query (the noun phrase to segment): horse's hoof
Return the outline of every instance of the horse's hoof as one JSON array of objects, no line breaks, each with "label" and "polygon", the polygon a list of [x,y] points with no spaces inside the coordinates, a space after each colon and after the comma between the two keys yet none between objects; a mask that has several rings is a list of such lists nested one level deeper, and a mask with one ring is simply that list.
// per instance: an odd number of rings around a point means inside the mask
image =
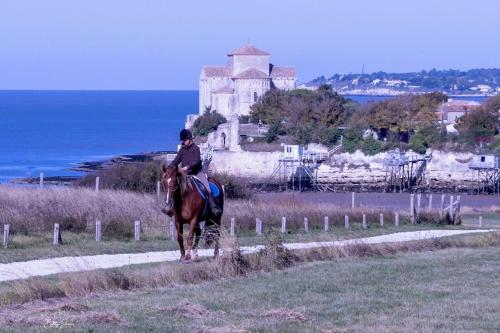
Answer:
[{"label": "horse's hoof", "polygon": [[179,262],[185,264],[189,263],[191,262],[191,258],[187,256],[184,256],[180,258]]}]

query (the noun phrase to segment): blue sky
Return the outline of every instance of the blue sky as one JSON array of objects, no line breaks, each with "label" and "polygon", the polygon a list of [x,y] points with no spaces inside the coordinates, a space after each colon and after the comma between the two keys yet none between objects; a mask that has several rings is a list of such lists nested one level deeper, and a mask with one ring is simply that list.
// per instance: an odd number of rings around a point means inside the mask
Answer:
[{"label": "blue sky", "polygon": [[203,64],[225,64],[227,52],[249,41],[272,54],[272,62],[278,65],[293,65],[297,67],[299,81],[303,82],[324,74],[360,72],[364,63],[366,71],[417,71],[423,69],[465,69],[481,67],[500,67],[500,0],[365,0],[253,1],[217,0],[207,1],[127,0],[0,0],[0,89],[197,89],[199,73]]}]

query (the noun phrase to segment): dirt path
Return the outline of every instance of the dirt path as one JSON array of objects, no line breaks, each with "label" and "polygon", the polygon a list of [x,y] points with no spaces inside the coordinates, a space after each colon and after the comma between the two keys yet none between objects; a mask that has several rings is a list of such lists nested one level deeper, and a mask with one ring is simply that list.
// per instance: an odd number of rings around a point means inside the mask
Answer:
[{"label": "dirt path", "polygon": [[[0,264],[0,282],[14,280],[23,279],[36,276],[44,276],[53,274],[111,268],[137,264],[154,263],[179,260],[180,256],[179,251],[166,251],[162,252],[133,253],[123,254],[70,257],[62,257],[4,264]],[[465,234],[490,232],[495,230],[481,230],[432,230],[396,233],[379,236],[338,241],[326,242],[296,243],[289,243],[283,244],[289,249],[303,249],[316,248],[330,246],[341,246],[355,244],[372,244],[413,241],[420,240]],[[258,252],[264,246],[256,246],[242,247],[242,252],[246,254]],[[208,257],[213,255],[213,250],[209,249],[203,249],[198,251],[199,257]]]}]

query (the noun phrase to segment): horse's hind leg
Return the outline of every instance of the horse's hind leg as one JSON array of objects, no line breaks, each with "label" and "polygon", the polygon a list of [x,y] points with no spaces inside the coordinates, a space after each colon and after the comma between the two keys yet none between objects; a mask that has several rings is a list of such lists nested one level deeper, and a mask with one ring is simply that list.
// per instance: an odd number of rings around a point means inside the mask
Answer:
[{"label": "horse's hind leg", "polygon": [[219,255],[219,244],[220,234],[221,222],[221,218],[219,217],[215,222],[213,226],[214,228],[212,236],[213,237],[214,245],[214,258],[218,257]]}]

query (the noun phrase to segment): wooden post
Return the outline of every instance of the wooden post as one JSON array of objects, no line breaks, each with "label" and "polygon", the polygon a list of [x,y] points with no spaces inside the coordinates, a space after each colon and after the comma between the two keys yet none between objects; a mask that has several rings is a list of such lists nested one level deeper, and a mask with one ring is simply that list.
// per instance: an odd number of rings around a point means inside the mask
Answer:
[{"label": "wooden post", "polygon": [[8,224],[4,224],[3,231],[3,247],[6,248],[8,247],[9,239],[10,225]]},{"label": "wooden post", "polygon": [[58,223],[54,224],[53,242],[53,245],[59,245],[60,243],[61,234],[60,233],[60,227]]},{"label": "wooden post", "polygon": [[454,196],[452,195],[450,195],[450,202],[449,200],[450,206],[450,216],[454,215],[453,214],[454,198]]},{"label": "wooden post", "polygon": [[428,213],[431,213],[432,209],[432,199],[433,197],[431,193],[429,196],[428,211]]},{"label": "wooden post", "polygon": [[479,227],[482,227],[483,225],[483,221],[482,216],[479,216]]},{"label": "wooden post", "polygon": [[355,192],[352,192],[351,195],[351,209],[354,209],[355,207]]},{"label": "wooden post", "polygon": [[366,214],[363,214],[362,219],[362,225],[363,229],[367,229],[367,223]]},{"label": "wooden post", "polygon": [[324,231],[327,232],[329,231],[329,218],[330,217],[326,216],[324,218]]},{"label": "wooden post", "polygon": [[140,241],[141,225],[140,221],[135,221],[134,224],[134,237],[135,241]]},{"label": "wooden post", "polygon": [[174,218],[171,218],[169,222],[169,232],[171,240],[175,240],[175,229]]},{"label": "wooden post", "polygon": [[160,191],[161,185],[160,187],[161,183],[160,181],[157,181],[156,191],[157,195],[157,197],[160,197],[160,195],[161,189]]},{"label": "wooden post", "polygon": [[345,215],[345,229],[349,229],[349,216],[347,215]]},{"label": "wooden post", "polygon": [[96,177],[95,180],[95,192],[99,192],[99,189],[100,177]]},{"label": "wooden post", "polygon": [[306,217],[304,217],[304,229],[307,234],[309,232],[308,223],[308,218]]},{"label": "wooden post", "polygon": [[414,195],[413,192],[410,196],[410,207],[411,223],[414,224],[415,222],[415,217],[414,200]]},{"label": "wooden post", "polygon": [[395,226],[398,227],[399,225],[399,214],[397,211],[395,214]]},{"label": "wooden post", "polygon": [[286,233],[286,217],[282,217],[281,226],[281,233]]},{"label": "wooden post", "polygon": [[40,188],[42,188],[44,184],[44,176],[43,172],[40,173],[39,184]]},{"label": "wooden post", "polygon": [[382,226],[383,228],[384,224],[384,218],[383,213],[380,213],[380,226]]},{"label": "wooden post", "polygon": [[443,218],[444,212],[444,206],[445,198],[445,194],[442,194],[441,197],[440,212],[440,218]]},{"label": "wooden post", "polygon": [[420,214],[421,202],[421,193],[418,193],[417,196],[417,210],[416,208],[417,215]]},{"label": "wooden post", "polygon": [[461,206],[461,196],[457,196],[456,206],[455,210],[454,221],[453,221],[455,225],[458,222],[458,218],[460,214]]},{"label": "wooden post", "polygon": [[95,238],[96,242],[100,242],[101,240],[101,222],[100,220],[96,220],[95,229]]},{"label": "wooden post", "polygon": [[235,235],[235,218],[231,218],[230,223],[230,235],[233,236]]},{"label": "wooden post", "polygon": [[256,218],[256,234],[258,235],[262,235],[262,221],[260,219]]}]

